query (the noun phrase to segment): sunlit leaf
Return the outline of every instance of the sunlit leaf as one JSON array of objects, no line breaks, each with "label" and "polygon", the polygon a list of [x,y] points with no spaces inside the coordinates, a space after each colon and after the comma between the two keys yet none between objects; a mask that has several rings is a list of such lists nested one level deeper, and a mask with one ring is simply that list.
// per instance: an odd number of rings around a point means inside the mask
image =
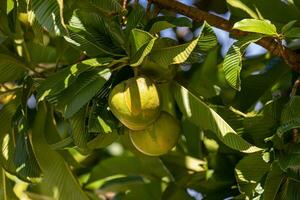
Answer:
[{"label": "sunlit leaf", "polygon": [[266,20],[250,19],[244,19],[240,21],[235,23],[233,27],[235,29],[236,29],[249,32],[258,33],[271,36],[277,35],[277,31],[275,25],[273,25],[270,21]]},{"label": "sunlit leaf", "polygon": [[240,136],[227,124],[225,120],[221,118],[218,114],[201,100],[201,98],[197,97],[194,93],[190,91],[182,85],[178,83],[174,82],[174,93],[176,101],[181,111],[186,118],[190,120],[204,130],[208,130],[214,132],[221,141],[229,147],[236,150],[247,153],[251,153],[254,152],[262,150],[252,145],[245,140]]}]

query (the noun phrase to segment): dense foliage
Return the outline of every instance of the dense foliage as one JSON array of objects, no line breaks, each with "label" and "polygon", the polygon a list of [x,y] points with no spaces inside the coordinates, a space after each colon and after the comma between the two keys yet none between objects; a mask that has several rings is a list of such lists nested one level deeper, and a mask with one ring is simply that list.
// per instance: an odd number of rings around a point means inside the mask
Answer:
[{"label": "dense foliage", "polygon": [[[0,200],[27,199],[54,199],[65,200],[106,199],[150,200],[163,199],[179,200],[192,199],[233,199],[300,200],[300,148],[298,131],[300,127],[299,68],[298,63],[291,63],[291,58],[297,57],[300,33],[300,0],[232,0],[222,1],[214,0],[184,1],[192,8],[182,4],[170,4],[170,0],[136,1],[102,0],[2,0],[0,6]],[[222,28],[236,38],[224,57],[220,52],[223,42],[219,43],[214,27]],[[267,52],[259,55],[245,56],[248,45],[256,42],[267,48]],[[215,15],[230,13],[229,21]],[[191,19],[179,14],[187,14]]]}]

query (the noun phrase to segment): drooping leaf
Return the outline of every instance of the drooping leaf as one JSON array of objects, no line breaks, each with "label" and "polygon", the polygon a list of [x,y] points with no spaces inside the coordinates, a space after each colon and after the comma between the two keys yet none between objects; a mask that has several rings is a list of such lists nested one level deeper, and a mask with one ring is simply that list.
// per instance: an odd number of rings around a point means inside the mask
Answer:
[{"label": "drooping leaf", "polygon": [[277,35],[277,31],[275,25],[273,25],[270,21],[266,20],[250,19],[244,19],[240,21],[235,23],[233,27],[233,29],[236,29],[248,32],[258,33],[266,35],[271,36]]},{"label": "drooping leaf", "polygon": [[262,37],[259,35],[249,35],[239,40],[232,45],[228,51],[224,59],[223,68],[224,69],[225,77],[230,86],[239,91],[241,90],[241,85],[240,74],[242,66],[242,56],[245,49],[251,42],[254,42],[260,39]]},{"label": "drooping leaf", "polygon": [[197,97],[194,93],[178,83],[174,82],[174,93],[176,101],[181,111],[186,118],[190,120],[204,130],[208,130],[213,132],[224,144],[233,149],[243,152],[248,153],[252,153],[260,150],[260,149],[252,145],[245,140],[240,136],[227,124],[225,120],[221,118],[218,114],[201,100],[201,98]]},{"label": "drooping leaf", "polygon": [[50,131],[46,128],[50,125],[47,123],[53,123],[53,119],[46,119],[52,115],[47,112],[47,105],[44,103],[40,103],[38,107],[38,111],[32,128],[31,137],[31,141],[35,155],[39,164],[44,175],[42,180],[45,184],[47,186],[48,192],[52,193],[53,198],[65,200],[70,199],[87,200],[88,198],[81,188],[77,181],[73,175],[68,165],[63,159],[56,151],[52,150],[50,146],[45,139],[44,132]]}]

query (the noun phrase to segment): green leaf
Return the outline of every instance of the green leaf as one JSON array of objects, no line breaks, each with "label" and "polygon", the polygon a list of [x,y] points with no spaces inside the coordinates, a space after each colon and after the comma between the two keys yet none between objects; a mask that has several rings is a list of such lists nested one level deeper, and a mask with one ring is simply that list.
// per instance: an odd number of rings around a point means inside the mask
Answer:
[{"label": "green leaf", "polygon": [[[237,12],[239,12],[243,11],[247,13],[247,14],[253,18],[258,19],[257,13],[247,6],[248,5],[243,2],[244,1],[236,0],[226,0],[227,3],[234,8],[235,8],[236,8]],[[236,11],[234,9],[232,10]]]},{"label": "green leaf", "polygon": [[17,198],[13,189],[13,182],[7,178],[6,174],[4,169],[0,167],[0,199],[3,200],[17,200],[20,198]]},{"label": "green leaf", "polygon": [[146,45],[151,42],[150,41],[154,39],[154,36],[153,36],[149,33],[145,31],[138,29],[133,29],[131,32],[130,39],[129,37],[130,47],[130,56],[131,58],[135,56],[135,55],[139,50],[140,49],[145,45]]},{"label": "green leaf", "polygon": [[235,23],[233,27],[233,29],[236,29],[248,32],[258,33],[270,36],[274,36],[277,35],[277,31],[275,25],[273,25],[270,21],[266,20],[250,19],[244,19],[240,21]]},{"label": "green leaf", "polygon": [[204,23],[202,27],[202,31],[197,38],[187,43],[175,46],[170,46],[166,47],[156,48],[152,50],[149,56],[149,58],[157,63],[162,66],[167,66],[173,64],[179,64],[183,63],[188,60],[188,59],[194,51],[197,52],[201,52],[199,53],[205,52],[209,50],[217,45],[217,39],[213,31],[210,26],[206,23]]},{"label": "green leaf", "polygon": [[30,55],[31,61],[35,63],[56,63],[57,56],[58,56],[55,48],[50,46],[45,46],[35,43],[31,42],[26,44]]},{"label": "green leaf", "polygon": [[290,177],[295,180],[300,180],[300,168],[299,164],[300,154],[300,145],[298,144],[294,144],[296,145],[291,145],[286,151],[286,152],[280,155],[280,154],[278,155],[279,159],[278,159],[280,167],[286,174],[286,176]]},{"label": "green leaf", "polygon": [[7,14],[11,12],[14,8],[15,5],[13,0],[7,0],[7,7],[6,12]]},{"label": "green leaf", "polygon": [[200,157],[202,153],[201,146],[202,148],[202,143],[199,142],[201,137],[201,131],[199,128],[199,127],[187,120],[184,120],[182,123],[183,134],[184,134],[186,141],[187,148],[190,155],[197,157]]},{"label": "green leaf", "polygon": [[57,97],[63,90],[67,88],[74,83],[79,75],[84,72],[90,69],[104,67],[109,65],[113,60],[112,58],[93,58],[95,59],[90,59],[82,61],[81,63],[75,64],[69,67],[62,69],[48,77],[45,81],[41,82],[41,83],[37,89],[37,99],[41,101],[45,99],[46,99],[51,102],[56,102],[57,98]]},{"label": "green leaf", "polygon": [[145,25],[143,23],[146,13],[145,12],[145,9],[139,4],[135,4],[132,9],[128,16],[127,21],[126,27],[124,31],[127,36],[129,35],[134,28],[141,28]]},{"label": "green leaf", "polygon": [[288,103],[287,103],[282,111],[281,118],[281,126],[278,127],[276,133],[279,138],[284,139],[285,132],[286,133],[290,133],[291,130],[296,128],[296,129],[300,127],[300,116],[298,112],[296,111],[300,108],[299,105],[300,107],[299,101],[300,103],[300,97],[298,96],[295,96],[291,97]]},{"label": "green leaf", "polygon": [[[201,65],[202,66],[194,65],[193,66],[194,70],[189,80],[189,87],[193,89],[198,94],[204,97],[205,98],[210,98],[216,96],[220,93],[220,88],[216,88],[218,69],[218,56],[219,50],[220,49],[216,48],[209,51],[204,61]],[[201,80],[201,84],[200,85],[199,80]]]},{"label": "green leaf", "polygon": [[88,200],[88,198],[81,188],[77,181],[73,175],[68,165],[59,154],[55,151],[51,149],[50,145],[46,141],[44,133],[48,131],[53,131],[46,128],[53,122],[51,114],[47,113],[47,107],[44,103],[40,103],[38,107],[38,111],[36,116],[34,122],[32,129],[31,141],[35,155],[39,164],[44,175],[42,180],[45,184],[48,190],[47,191],[52,193],[52,197],[55,199],[68,200],[66,199],[83,200]]},{"label": "green leaf", "polygon": [[150,40],[149,43],[146,44],[141,47],[136,53],[130,61],[130,66],[134,67],[139,66],[143,62],[145,58],[151,51],[157,38],[154,38]]},{"label": "green leaf", "polygon": [[0,83],[3,83],[9,81],[13,81],[19,79],[24,73],[27,67],[25,63],[21,61],[20,61],[13,57],[8,55],[2,54],[0,54]]},{"label": "green leaf", "polygon": [[4,42],[8,37],[9,36],[4,35],[1,31],[0,29],[0,44]]},{"label": "green leaf", "polygon": [[107,106],[107,102],[103,102],[104,100],[95,99],[91,108],[90,111],[88,123],[88,132],[91,134],[97,134],[93,139],[88,142],[88,146],[90,149],[94,149],[103,148],[111,144],[112,143],[119,137],[118,132],[118,122],[111,112],[107,110],[108,104]]},{"label": "green leaf", "polygon": [[151,21],[149,23],[151,27],[149,30],[150,33],[155,34],[153,33],[158,33],[162,30],[170,28],[179,27],[187,27],[192,28],[192,24],[191,22],[188,18],[184,17],[178,17],[180,18],[169,16],[160,16],[155,18]]},{"label": "green leaf", "polygon": [[246,117],[243,124],[244,128],[244,133],[242,134],[253,143],[260,147],[266,147],[265,138],[267,138],[273,135],[277,128],[279,124],[278,122],[280,117],[278,116],[281,110],[281,103],[278,99],[277,101],[271,101],[267,103],[264,107],[263,111],[256,115],[248,116],[246,116]]},{"label": "green leaf", "polygon": [[124,11],[119,1],[115,0],[90,0],[92,4],[92,6],[94,6],[98,9],[105,14],[109,16],[112,16],[116,14],[116,13],[119,14]]},{"label": "green leaf", "polygon": [[237,179],[238,185],[240,192],[246,194],[250,200],[251,199],[253,198],[255,193],[257,193],[256,188],[261,182],[262,181],[262,177],[269,171],[269,164],[268,164],[262,159],[262,155],[260,154],[253,154],[246,156],[241,160],[238,163],[235,168],[235,174]]},{"label": "green leaf", "polygon": [[291,39],[299,38],[300,36],[300,27],[294,27],[284,33],[284,36],[287,38],[293,38]]},{"label": "green leaf", "polygon": [[90,152],[87,145],[88,140],[88,136],[85,125],[85,121],[87,114],[87,108],[88,107],[84,106],[75,114],[70,118],[70,123],[72,130],[71,134],[73,139],[74,144],[79,148],[82,154],[85,154],[90,153]]},{"label": "green leaf", "polygon": [[218,41],[217,37],[214,32],[211,26],[206,22],[204,22],[203,26],[202,24],[202,29],[200,34],[197,46],[195,51],[200,53],[207,52],[214,48],[218,45]]},{"label": "green leaf", "polygon": [[224,59],[223,68],[224,69],[225,77],[230,86],[239,91],[241,90],[241,85],[240,74],[242,67],[242,56],[246,48],[250,43],[255,42],[261,38],[261,36],[259,35],[249,35],[239,40],[232,45],[228,51]]},{"label": "green leaf", "polygon": [[281,187],[279,192],[278,193],[276,197],[276,199],[296,200],[300,198],[300,186],[299,182],[292,179],[287,179]]},{"label": "green leaf", "polygon": [[2,167],[8,172],[12,174],[16,174],[16,167],[14,164],[14,158],[15,144],[12,126],[12,121],[15,114],[17,110],[21,103],[19,98],[17,98],[8,103],[2,108],[1,107],[0,118],[0,149],[1,147],[0,159],[1,167]]},{"label": "green leaf", "polygon": [[88,147],[91,149],[97,149],[104,148],[108,146],[118,139],[119,137],[118,132],[116,130],[112,130],[112,132],[108,133],[101,133],[99,134],[93,139],[88,142]]},{"label": "green leaf", "polygon": [[65,90],[60,93],[57,99],[58,101],[58,106],[63,109],[65,118],[69,118],[72,116],[77,112],[87,103],[98,93],[105,83],[107,78],[111,74],[109,69],[104,69],[99,72],[98,72],[94,70],[83,72],[72,85]]},{"label": "green leaf", "polygon": [[168,186],[165,190],[163,194],[162,199],[166,199],[179,200],[191,200],[196,199],[187,193],[186,189],[175,184],[172,183],[168,185]]},{"label": "green leaf", "polygon": [[124,199],[127,200],[132,200],[141,199],[146,200],[161,199],[161,189],[160,184],[161,183],[152,181],[152,182],[141,185],[137,185],[133,187],[132,188],[126,195]]},{"label": "green leaf", "polygon": [[198,97],[194,93],[190,91],[182,85],[178,83],[174,82],[173,87],[174,85],[174,93],[176,101],[180,109],[184,116],[190,120],[205,131],[207,130],[211,131],[216,134],[216,135],[224,144],[233,149],[243,152],[247,153],[251,153],[262,150],[252,145],[245,140],[240,136],[227,124],[225,120],[220,117],[216,112],[207,105]]},{"label": "green leaf", "polygon": [[285,34],[285,33],[291,29],[295,24],[297,21],[298,20],[293,20],[284,25],[281,29],[281,33]]},{"label": "green leaf", "polygon": [[119,157],[112,157],[108,159],[102,161],[92,169],[90,179],[89,177],[88,183],[92,183],[99,180],[112,176],[117,175],[138,175],[147,177],[151,178],[157,178],[159,179],[163,177],[170,177],[169,171],[164,166],[160,159],[156,158],[146,157],[140,157],[142,158],[135,157],[121,156]]},{"label": "green leaf", "polygon": [[17,176],[22,178],[24,180],[35,182],[41,175],[41,171],[39,166],[35,158],[29,139],[26,132],[24,132],[28,130],[21,131],[21,133],[18,133],[14,155],[14,162],[17,169]]},{"label": "green leaf", "polygon": [[66,31],[62,23],[63,21],[63,16],[60,15],[60,5],[58,1],[56,0],[42,1],[44,0],[32,0],[32,8],[34,13],[37,20],[43,27],[47,29],[47,31],[55,33],[57,35],[64,35]]},{"label": "green leaf", "polygon": [[271,171],[268,173],[264,186],[264,199],[267,200],[275,200],[276,198],[276,196],[280,188],[282,182],[285,176],[284,173],[279,166],[277,162],[273,162],[271,167]]},{"label": "green leaf", "polygon": [[180,45],[162,48],[157,48],[150,53],[150,59],[153,60],[163,66],[167,66],[173,64],[179,64],[185,62],[189,57],[198,43],[199,37],[190,42]]},{"label": "green leaf", "polygon": [[68,31],[69,29],[69,36],[65,36],[66,41],[72,44],[74,48],[82,51],[88,55],[93,57],[98,56],[108,55],[117,56],[121,56],[122,50],[115,45],[112,34],[114,34],[114,38],[116,35],[115,31],[114,33],[110,32],[109,26],[117,26],[112,23],[117,23],[114,21],[106,21],[106,19],[100,16],[93,12],[84,11],[80,10],[75,10],[69,22]]},{"label": "green leaf", "polygon": [[[288,1],[284,1],[264,0],[265,1],[257,0],[227,0],[226,2],[230,5],[229,9],[231,13],[231,20],[236,21],[247,18],[264,19],[269,19],[272,23],[276,24],[285,24],[293,20],[300,18],[300,10],[292,3],[296,0],[287,2]],[[272,5],[272,10],[270,10],[270,5]],[[298,27],[300,22],[297,22]]]},{"label": "green leaf", "polygon": [[[272,58],[272,59],[262,66],[270,66],[270,67],[258,74],[255,74],[244,77],[241,78],[241,84],[243,86],[236,96],[233,103],[234,107],[243,111],[247,110],[252,106],[265,94],[280,80],[286,75],[289,71],[287,67],[283,62],[276,58]],[[251,64],[247,64],[244,69],[252,66]]]}]

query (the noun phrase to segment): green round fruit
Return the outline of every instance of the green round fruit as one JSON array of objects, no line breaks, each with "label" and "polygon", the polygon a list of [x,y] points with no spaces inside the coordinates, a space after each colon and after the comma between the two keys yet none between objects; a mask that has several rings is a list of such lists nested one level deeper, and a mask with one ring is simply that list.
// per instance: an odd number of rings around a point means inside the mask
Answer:
[{"label": "green round fruit", "polygon": [[177,143],[181,129],[179,123],[173,116],[168,113],[163,111],[157,120],[151,125],[144,130],[138,131],[129,130],[129,135],[133,144],[138,150],[147,155],[152,156],[157,156],[165,154],[173,148]]},{"label": "green round fruit", "polygon": [[161,109],[161,103],[159,94],[158,90],[153,82],[149,78],[143,77],[135,77],[122,82],[113,88],[109,96],[109,106],[112,112],[119,120],[123,124],[130,129],[135,130],[143,130],[157,119],[160,113]]}]

